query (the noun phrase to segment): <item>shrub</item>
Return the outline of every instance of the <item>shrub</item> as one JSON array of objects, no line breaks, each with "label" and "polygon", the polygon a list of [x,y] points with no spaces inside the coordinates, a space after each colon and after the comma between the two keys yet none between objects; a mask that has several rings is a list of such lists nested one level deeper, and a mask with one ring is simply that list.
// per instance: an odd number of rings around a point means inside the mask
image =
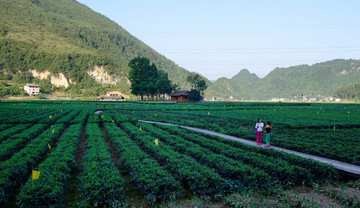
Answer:
[{"label": "shrub", "polygon": [[189,92],[188,97],[190,100],[190,101],[195,102],[201,101],[203,98],[200,94],[201,93],[197,90],[193,89]]}]

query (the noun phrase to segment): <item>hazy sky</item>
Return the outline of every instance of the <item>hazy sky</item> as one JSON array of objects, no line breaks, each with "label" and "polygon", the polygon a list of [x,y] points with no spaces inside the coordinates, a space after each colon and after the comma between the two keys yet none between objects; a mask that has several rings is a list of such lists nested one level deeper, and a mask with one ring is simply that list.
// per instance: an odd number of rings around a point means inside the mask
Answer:
[{"label": "hazy sky", "polygon": [[81,3],[113,20],[143,42],[187,70],[197,72],[212,80],[222,77],[230,78],[245,68],[261,77],[263,77],[276,67],[285,67],[303,64],[311,64],[339,58],[350,59],[360,59],[360,0],[247,0],[125,0],[77,0]]}]

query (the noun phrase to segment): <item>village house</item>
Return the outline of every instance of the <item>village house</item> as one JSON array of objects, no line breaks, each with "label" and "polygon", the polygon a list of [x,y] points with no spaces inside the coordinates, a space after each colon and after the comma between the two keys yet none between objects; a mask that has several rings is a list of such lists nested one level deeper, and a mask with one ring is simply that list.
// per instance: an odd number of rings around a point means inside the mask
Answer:
[{"label": "village house", "polygon": [[284,98],[271,98],[272,99],[269,101],[275,102],[283,102],[287,100]]},{"label": "village house", "polygon": [[123,95],[119,94],[121,93],[117,91],[110,91],[112,92],[107,92],[105,96],[100,96],[102,97],[98,98],[98,100],[107,101],[120,101],[125,99]]},{"label": "village house", "polygon": [[40,90],[39,85],[35,84],[27,84],[24,86],[24,90],[31,96],[34,96],[40,93]]},{"label": "village house", "polygon": [[184,102],[188,102],[189,100],[188,96],[189,92],[190,91],[184,90],[180,90],[182,91],[174,91],[174,92],[170,94],[171,98],[171,101]]}]

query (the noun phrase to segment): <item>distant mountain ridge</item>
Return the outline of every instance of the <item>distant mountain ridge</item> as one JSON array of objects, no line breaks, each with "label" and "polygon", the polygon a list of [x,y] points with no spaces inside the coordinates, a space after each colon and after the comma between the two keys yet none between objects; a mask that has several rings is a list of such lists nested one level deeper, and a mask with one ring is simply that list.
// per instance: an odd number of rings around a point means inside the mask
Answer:
[{"label": "distant mountain ridge", "polygon": [[212,95],[210,96],[214,98],[213,100],[219,100],[217,99],[224,100],[239,100],[247,98],[246,94],[238,84],[234,81],[230,79],[224,78],[219,78],[219,79],[212,83],[213,84],[207,88],[206,92],[206,96]]},{"label": "distant mountain ridge", "polygon": [[[241,70],[237,75],[227,80],[230,80],[237,84],[238,89],[234,91],[242,91],[243,95],[246,99],[257,100],[267,100],[273,98],[286,98],[291,99],[297,97],[319,98],[330,97],[340,88],[360,81],[360,60],[352,60],[337,59],[335,60],[319,63],[310,66],[308,65],[302,65],[285,68],[276,68],[263,78],[260,78],[245,69]],[[217,85],[211,87],[211,91],[207,91],[206,96],[211,97],[209,98],[218,96],[218,99],[229,99],[226,94],[219,95],[212,92],[221,92],[222,89],[226,88],[226,85]]]},{"label": "distant mountain ridge", "polygon": [[239,73],[232,77],[231,80],[237,83],[242,87],[247,87],[245,86],[251,85],[255,83],[260,79],[255,73],[251,73],[246,69],[242,69]]}]

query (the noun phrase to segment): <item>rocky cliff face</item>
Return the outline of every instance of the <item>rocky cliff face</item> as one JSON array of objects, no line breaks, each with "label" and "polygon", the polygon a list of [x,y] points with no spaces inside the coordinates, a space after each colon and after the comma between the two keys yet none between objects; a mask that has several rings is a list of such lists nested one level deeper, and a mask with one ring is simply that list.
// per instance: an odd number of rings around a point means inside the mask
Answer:
[{"label": "rocky cliff face", "polygon": [[115,85],[121,80],[115,76],[113,77],[106,72],[103,66],[95,66],[93,70],[87,71],[87,72],[94,80],[102,85]]},{"label": "rocky cliff face", "polygon": [[69,82],[66,77],[65,77],[63,73],[59,73],[59,74],[51,76],[51,83],[57,87],[63,87],[68,88],[69,84]]},{"label": "rocky cliff face", "polygon": [[74,84],[76,84],[70,81],[72,80],[68,80],[63,73],[54,74],[50,74],[50,72],[46,70],[47,71],[39,72],[35,71],[37,70],[30,70],[30,71],[34,77],[35,77],[42,80],[42,79],[46,79],[50,78],[50,83],[57,87],[65,87],[65,88],[69,87],[69,82]]},{"label": "rocky cliff face", "polygon": [[[103,66],[94,66],[93,70],[88,71],[87,73],[97,82],[104,86],[105,85],[115,86],[118,82],[122,81],[125,82],[130,85],[130,81],[128,80],[126,76],[121,79],[115,76],[111,76],[108,72],[106,72]],[[66,78],[64,74],[63,73],[51,74],[48,70],[42,71],[44,72],[39,72],[34,69],[35,70],[30,70],[33,76],[39,79],[50,79],[51,83],[52,84],[57,87],[63,87],[68,88],[70,83],[71,84],[75,84],[77,83],[71,81],[71,79]]]},{"label": "rocky cliff face", "polygon": [[[87,74],[91,76],[95,81],[104,86],[114,86],[119,82],[126,83],[127,85],[131,84],[129,79],[124,75],[125,76],[119,77],[113,76],[106,72],[103,66],[94,66],[93,70],[91,70],[87,71]],[[43,71],[44,72],[39,72],[34,69],[30,70],[29,70],[33,76],[39,79],[50,79],[51,84],[55,85],[57,87],[63,87],[68,88],[70,84],[76,84],[76,82],[71,81],[71,79],[66,78],[64,74],[63,73],[59,73],[55,74],[51,73],[47,70]]]},{"label": "rocky cliff face", "polygon": [[50,73],[49,71],[39,72],[39,73],[35,70],[30,70],[31,74],[32,72],[33,77],[40,78],[38,79],[44,80],[42,79],[47,79],[50,74]]}]

